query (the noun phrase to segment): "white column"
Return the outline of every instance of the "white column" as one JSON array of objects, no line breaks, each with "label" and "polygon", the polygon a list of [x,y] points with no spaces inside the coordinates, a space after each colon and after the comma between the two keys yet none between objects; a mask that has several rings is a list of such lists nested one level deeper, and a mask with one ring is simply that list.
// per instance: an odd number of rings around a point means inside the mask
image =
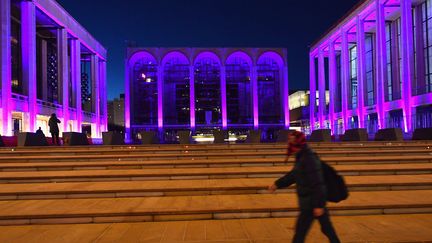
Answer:
[{"label": "white column", "polygon": [[402,56],[402,78],[403,76],[402,85],[402,94],[403,106],[404,120],[405,132],[413,132],[412,119],[412,108],[411,101],[412,91],[411,87],[414,74],[414,55],[413,40],[412,5],[412,0],[401,0],[401,29],[402,49],[403,47]]},{"label": "white column", "polygon": [[2,124],[2,135],[8,136],[12,135],[12,118],[11,109],[10,105],[12,88],[11,79],[11,38],[10,40],[11,32],[11,12],[10,0],[0,0],[0,44],[1,45],[0,52],[0,72],[1,92],[2,98],[1,102],[2,110],[2,114],[1,120]]},{"label": "white column", "polygon": [[28,121],[23,121],[28,124],[28,132],[35,132],[36,123],[37,107],[37,94],[36,71],[36,25],[35,4],[31,1],[21,1],[21,39],[22,61],[22,77],[24,85],[24,89],[27,91],[28,97]]},{"label": "white column", "polygon": [[378,115],[379,130],[386,127],[385,121],[384,100],[384,86],[387,82],[387,68],[386,41],[385,18],[384,6],[378,0],[376,1],[377,21],[376,48],[376,66],[377,74],[375,91],[377,100],[376,101],[376,108]]},{"label": "white column", "polygon": [[316,79],[315,62],[315,58],[314,54],[310,53],[309,61],[310,75],[310,97],[309,104],[310,112],[310,130],[311,132],[316,129],[315,128],[315,120],[316,100]]},{"label": "white column", "polygon": [[226,129],[227,127],[227,99],[226,80],[226,69],[225,65],[222,65],[221,68],[220,82],[221,88],[221,101],[222,121],[222,125],[223,129]]},{"label": "white column", "polygon": [[158,112],[158,128],[161,129],[163,128],[163,90],[164,78],[163,71],[163,67],[162,65],[158,67],[158,73],[157,71],[158,78],[157,83],[158,97],[158,108],[157,106]]},{"label": "white column", "polygon": [[364,109],[364,95],[365,97],[364,88],[366,80],[365,78],[366,72],[366,63],[365,44],[364,21],[359,17],[357,17],[357,53],[358,65],[357,78],[358,82],[357,93],[357,113],[359,121],[359,128],[365,128]]},{"label": "white column", "polygon": [[325,121],[326,101],[326,92],[325,81],[326,83],[325,76],[325,71],[324,54],[322,48],[323,47],[319,47],[318,54],[318,70],[319,74],[318,78],[319,98],[319,119],[320,129],[324,129],[325,127],[324,121]]},{"label": "white column", "polygon": [[337,69],[336,58],[335,45],[333,40],[331,40],[329,44],[329,87],[330,93],[329,112],[330,128],[334,134],[335,130],[334,112],[335,110],[335,99],[336,91],[335,93],[337,82]]},{"label": "white column", "polygon": [[347,113],[348,109],[348,85],[350,77],[349,64],[349,49],[347,32],[346,31],[342,29],[341,32],[342,39],[341,52],[341,66],[342,74],[341,76],[342,80],[341,82],[342,106],[343,130],[343,131],[347,130],[348,126],[348,117]]},{"label": "white column", "polygon": [[258,74],[256,65],[255,64],[252,68],[252,76],[251,74],[252,82],[252,96],[254,124],[254,129],[258,129],[259,125],[259,106],[258,87]]},{"label": "white column", "polygon": [[59,95],[63,108],[63,132],[68,132],[69,112],[69,73],[68,50],[68,45],[67,32],[64,28],[60,28],[57,32],[57,48],[58,52],[57,56],[58,60],[58,75]]},{"label": "white column", "polygon": [[102,116],[103,122],[102,121],[103,127],[103,132],[108,131],[108,120],[107,122],[108,116],[108,111],[107,106],[108,102],[107,97],[107,63],[108,62],[104,61],[102,63],[102,73],[103,77],[102,82],[101,96],[102,102],[102,107],[101,107],[103,114]]},{"label": "white column", "polygon": [[194,76],[194,67],[192,64],[189,69],[190,81],[190,126],[193,131],[195,128],[195,95]]},{"label": "white column", "polygon": [[96,115],[96,119],[92,121],[96,124],[95,130],[96,134],[92,137],[100,137],[100,92],[99,87],[100,75],[99,60],[97,56],[98,55],[92,54],[91,57],[92,80],[92,112]]},{"label": "white column", "polygon": [[289,99],[289,84],[288,71],[288,67],[289,66],[285,65],[283,71],[283,100],[282,105],[283,103],[284,112],[285,128],[289,128],[290,126],[290,118]]},{"label": "white column", "polygon": [[82,115],[82,111],[81,88],[81,46],[80,41],[76,39],[72,39],[71,42],[71,72],[72,84],[73,94],[75,95],[76,119],[76,123],[75,131],[77,132],[81,132]]}]

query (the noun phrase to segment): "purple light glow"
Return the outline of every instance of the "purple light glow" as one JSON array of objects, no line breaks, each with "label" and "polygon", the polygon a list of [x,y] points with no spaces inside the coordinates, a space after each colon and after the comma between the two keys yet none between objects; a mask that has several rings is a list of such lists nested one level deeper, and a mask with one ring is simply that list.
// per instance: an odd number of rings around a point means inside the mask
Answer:
[{"label": "purple light glow", "polygon": [[357,74],[358,80],[357,99],[357,112],[358,116],[359,128],[365,128],[364,115],[364,94],[365,74],[366,76],[365,69],[366,62],[365,47],[365,41],[364,24],[363,20],[358,17],[357,20],[357,40],[358,50],[357,54],[358,62],[358,70]]},{"label": "purple light glow", "polygon": [[11,10],[10,1],[0,1],[0,20],[2,24],[0,26],[0,38],[2,51],[0,53],[0,80],[2,84],[1,95],[2,93],[2,99],[1,103],[2,107],[1,112],[2,131],[2,135],[8,136],[12,136],[12,117],[11,110],[12,104],[9,103],[12,101],[11,96],[12,85],[11,82],[12,77],[11,70],[11,44],[10,40],[11,30],[11,21],[10,12]]},{"label": "purple light glow", "polygon": [[311,132],[316,129],[315,128],[315,117],[316,97],[316,81],[315,62],[315,57],[312,53],[310,56],[309,64],[310,62],[310,97],[309,101],[310,115],[310,132]]},{"label": "purple light glow", "polygon": [[[378,129],[386,128],[386,114],[391,111],[402,109],[404,132],[413,132],[413,114],[416,106],[429,105],[432,101],[432,94],[412,96],[412,84],[422,82],[414,79],[415,68],[419,74],[426,71],[422,69],[424,57],[420,48],[417,52],[417,57],[414,56],[414,48],[418,48],[422,46],[421,38],[417,38],[417,47],[414,44],[414,35],[421,37],[423,33],[420,28],[416,28],[417,33],[413,33],[413,0],[390,0],[385,2],[377,0],[360,5],[348,18],[344,20],[311,49],[310,56],[315,56],[317,52],[317,47],[321,47],[324,52],[329,44],[330,66],[330,89],[332,89],[334,66],[332,58],[334,50],[340,46],[336,42],[334,48],[330,42],[341,38],[342,97],[342,110],[343,124],[347,126],[350,117],[358,116],[360,129],[367,127],[365,119],[366,109],[365,105],[366,65],[365,32],[376,34],[374,46],[375,51],[374,60],[375,81],[374,94],[376,99],[375,104],[368,107],[368,111],[376,110],[378,118]],[[401,43],[402,63],[401,67],[402,99],[386,102],[384,94],[388,77],[387,68],[387,50],[386,23],[392,21],[397,18],[400,13],[401,25]],[[358,88],[357,93],[358,101],[357,110],[348,110],[346,97],[350,74],[348,48],[351,43],[357,45],[357,58],[358,62],[357,73]],[[332,114],[334,98],[330,98],[330,119],[332,120],[340,114]],[[421,12],[417,12],[417,22],[422,18]],[[312,85],[312,78],[315,74],[311,67],[311,87]],[[414,57],[418,60],[417,67],[414,66]],[[311,121],[315,115],[311,114]]]},{"label": "purple light glow", "polygon": [[36,80],[36,17],[35,10],[36,10],[34,2],[28,1],[21,1],[21,33],[22,43],[21,47],[22,53],[22,68],[23,82],[28,88],[27,92],[28,94],[28,131],[35,132],[37,108],[36,97],[37,93]]},{"label": "purple light glow", "polygon": [[[235,59],[240,59],[248,64],[249,68],[249,74],[252,80],[253,65],[253,61],[249,55],[242,51],[235,51],[229,55],[225,61],[226,65],[235,63]],[[223,121],[222,119],[223,124],[222,124],[224,129],[228,128],[227,127],[227,110],[226,83],[226,69],[224,66],[223,73],[221,73],[221,77],[223,77],[222,82],[222,88],[223,86],[222,95],[222,103]],[[258,125],[258,121],[256,124],[256,129]],[[254,113],[254,108],[252,112]],[[253,90],[252,93],[253,95]],[[252,99],[253,101],[253,96]]]},{"label": "purple light glow", "polygon": [[324,129],[324,122],[325,118],[324,117],[326,105],[326,92],[325,81],[326,83],[325,76],[324,57],[323,48],[320,47],[318,51],[318,72],[319,72],[318,76],[319,96],[319,112],[318,117],[319,121],[320,129]]},{"label": "purple light glow", "polygon": [[333,41],[330,41],[329,52],[329,85],[330,95],[329,112],[330,128],[333,135],[335,131],[335,114],[334,116],[335,93],[337,82],[337,66],[336,62],[335,45]]}]

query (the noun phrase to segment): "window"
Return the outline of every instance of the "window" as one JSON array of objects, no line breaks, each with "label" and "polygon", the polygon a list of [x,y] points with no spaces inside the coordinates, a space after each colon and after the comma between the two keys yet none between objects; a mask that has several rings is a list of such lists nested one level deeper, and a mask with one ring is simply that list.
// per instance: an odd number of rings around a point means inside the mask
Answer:
[{"label": "window", "polygon": [[134,64],[133,69],[133,87],[132,91],[133,103],[133,120],[134,124],[139,125],[157,125],[158,115],[158,109],[157,104],[158,100],[157,89],[157,66],[153,58],[147,57],[143,57]]},{"label": "window", "polygon": [[375,88],[374,55],[374,41],[373,34],[366,34],[365,39],[365,62],[366,68],[365,73],[366,77],[366,98],[365,102],[366,106],[371,106],[375,104],[375,97],[374,92]]},{"label": "window", "polygon": [[23,94],[23,88],[22,77],[21,68],[22,70],[21,61],[21,45],[20,41],[21,39],[20,24],[16,21],[12,19],[11,24],[11,54],[12,60],[11,58],[12,70],[12,92],[14,93]]},{"label": "window", "polygon": [[250,76],[250,68],[248,63],[243,59],[239,57],[234,57],[228,59],[226,67],[227,112],[228,124],[253,124],[252,93],[251,81]]},{"label": "window", "polygon": [[166,62],[164,66],[163,95],[163,117],[164,125],[186,125],[190,123],[190,88],[189,65],[186,58],[173,57]]},{"label": "window", "polygon": [[387,77],[385,91],[385,101],[392,101],[393,99],[393,77],[392,58],[393,58],[392,51],[392,27],[390,22],[386,22],[386,57],[387,65],[386,63],[387,69]]},{"label": "window", "polygon": [[258,90],[259,112],[259,124],[283,124],[282,114],[281,110],[280,91],[280,73],[279,66],[276,61],[270,58],[263,58],[258,64],[257,68],[258,70]]},{"label": "window", "polygon": [[423,37],[423,41],[425,64],[425,78],[426,84],[424,88],[420,92],[421,94],[428,93],[432,91],[432,0],[428,0],[422,4],[422,17]]},{"label": "window", "polygon": [[357,108],[357,57],[357,46],[355,45],[349,49],[349,56],[350,60],[349,64],[350,66],[350,73],[349,94],[349,98],[350,96],[348,107],[349,105],[349,109],[353,109]]},{"label": "window", "polygon": [[342,93],[342,77],[341,60],[341,56],[339,52],[336,57],[336,65],[337,73],[336,71],[337,79],[337,83],[335,89],[336,89],[335,102],[335,112],[341,112],[342,110],[342,99],[341,101]]},{"label": "window", "polygon": [[221,101],[220,78],[220,66],[217,60],[210,57],[204,57],[197,61],[194,67],[195,69],[195,96],[196,102],[195,104],[196,124],[207,125],[216,125],[222,123],[221,116]]}]

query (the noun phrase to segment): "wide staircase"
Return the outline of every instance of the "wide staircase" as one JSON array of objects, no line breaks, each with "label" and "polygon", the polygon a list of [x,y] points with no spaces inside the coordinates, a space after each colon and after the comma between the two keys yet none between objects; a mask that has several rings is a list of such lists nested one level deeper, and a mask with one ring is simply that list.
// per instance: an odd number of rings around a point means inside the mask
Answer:
[{"label": "wide staircase", "polygon": [[[292,168],[293,158],[285,161],[286,148],[284,144],[234,144],[230,145],[176,145],[59,147],[39,148],[0,148],[0,242],[268,242],[289,242],[292,237],[298,208],[294,187],[279,190],[274,194],[269,194],[266,189],[274,180],[283,175]],[[310,144],[323,160],[330,164],[344,176],[350,191],[349,199],[338,204],[328,203],[332,219],[342,242],[417,242],[432,241],[432,141],[409,142],[315,143]],[[325,242],[316,223],[307,242]]]}]

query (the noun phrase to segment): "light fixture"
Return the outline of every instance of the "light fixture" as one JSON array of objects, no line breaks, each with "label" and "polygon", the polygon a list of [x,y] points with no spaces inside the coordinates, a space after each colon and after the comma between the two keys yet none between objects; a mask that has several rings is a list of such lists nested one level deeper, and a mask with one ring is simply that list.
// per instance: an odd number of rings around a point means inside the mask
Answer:
[{"label": "light fixture", "polygon": [[142,72],[141,77],[142,79],[146,79],[146,75],[143,73]]}]

